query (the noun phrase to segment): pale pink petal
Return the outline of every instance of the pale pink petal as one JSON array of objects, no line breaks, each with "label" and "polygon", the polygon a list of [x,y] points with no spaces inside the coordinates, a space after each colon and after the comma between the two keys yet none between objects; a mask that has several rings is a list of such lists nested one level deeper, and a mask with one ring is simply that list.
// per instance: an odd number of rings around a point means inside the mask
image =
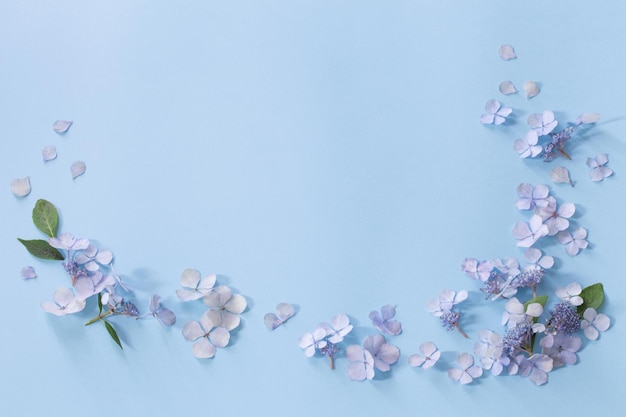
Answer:
[{"label": "pale pink petal", "polygon": [[61,134],[66,132],[70,128],[73,123],[72,121],[62,120],[58,120],[54,122],[53,126],[53,130],[57,133]]},{"label": "pale pink petal", "polygon": [[75,161],[71,166],[70,168],[72,176],[72,180],[82,175],[86,172],[86,166],[85,162],[81,161]]},{"label": "pale pink petal", "polygon": [[13,194],[18,197],[24,197],[28,195],[31,191],[30,179],[27,175],[27,177],[14,179],[10,184],[10,187]]},{"label": "pale pink petal", "polygon": [[502,81],[499,86],[499,90],[502,94],[507,95],[513,94],[517,92],[516,88],[512,82],[507,80],[508,81]]},{"label": "pale pink petal", "polygon": [[503,45],[502,44],[500,48],[499,49],[499,53],[500,57],[504,60],[509,60],[514,59],[516,58],[516,54],[512,46],[507,44]]},{"label": "pale pink petal", "polygon": [[56,148],[54,145],[50,145],[43,148],[42,153],[42,157],[44,162],[55,159],[57,157],[57,153]]}]

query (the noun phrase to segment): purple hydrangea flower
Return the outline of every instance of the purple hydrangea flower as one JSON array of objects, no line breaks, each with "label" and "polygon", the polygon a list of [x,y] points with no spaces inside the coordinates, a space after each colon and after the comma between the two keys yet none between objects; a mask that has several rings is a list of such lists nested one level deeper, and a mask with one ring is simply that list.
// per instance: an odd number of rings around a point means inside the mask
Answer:
[{"label": "purple hydrangea flower", "polygon": [[389,304],[381,307],[381,312],[375,311],[370,312],[369,317],[372,321],[373,326],[382,332],[391,335],[399,335],[402,331],[401,323],[395,320],[392,320],[396,313],[395,307]]},{"label": "purple hydrangea flower", "polygon": [[414,367],[421,366],[423,369],[427,369],[435,365],[439,359],[441,355],[441,351],[437,348],[435,344],[431,342],[424,342],[419,346],[419,350],[421,354],[414,354],[409,357],[408,361],[410,366]]},{"label": "purple hydrangea flower", "polygon": [[517,193],[519,197],[515,205],[520,210],[530,210],[536,207],[544,207],[548,205],[549,189],[547,185],[541,184],[534,187],[531,184],[523,183],[517,186]]},{"label": "purple hydrangea flower", "polygon": [[571,233],[567,230],[559,232],[556,236],[558,242],[566,246],[565,250],[570,256],[574,256],[578,254],[580,250],[588,247],[587,236],[587,230],[581,227],[579,227]]},{"label": "purple hydrangea flower", "polygon": [[377,370],[384,372],[388,372],[392,364],[396,363],[400,355],[400,352],[397,346],[386,343],[384,336],[378,334],[374,335],[368,336],[364,339],[363,345],[364,349],[370,353],[374,359],[374,365]]},{"label": "purple hydrangea flower", "polygon": [[475,378],[482,376],[483,370],[481,367],[474,365],[474,359],[471,354],[465,353],[460,353],[457,358],[456,361],[460,368],[452,368],[448,370],[448,376],[452,379],[459,382],[461,384],[468,384],[472,382]]},{"label": "purple hydrangea flower", "polygon": [[561,333],[553,334],[550,333],[541,339],[542,353],[547,355],[553,359],[553,367],[559,367],[565,365],[574,365],[577,361],[577,357],[576,353],[582,347],[582,341],[579,337],[566,335]]},{"label": "purple hydrangea flower", "polygon": [[610,321],[609,317],[603,314],[598,314],[596,310],[592,308],[587,308],[583,314],[583,319],[581,323],[581,327],[587,339],[592,340],[596,340],[599,336],[599,332],[603,332],[607,330],[610,326]]}]

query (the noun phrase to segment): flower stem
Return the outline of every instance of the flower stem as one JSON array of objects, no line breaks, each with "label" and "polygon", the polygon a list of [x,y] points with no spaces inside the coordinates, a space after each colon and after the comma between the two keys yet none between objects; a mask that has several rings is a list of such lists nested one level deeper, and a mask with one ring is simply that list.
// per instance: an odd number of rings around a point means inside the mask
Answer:
[{"label": "flower stem", "polygon": [[458,324],[455,324],[456,329],[461,333],[461,335],[465,337],[465,338],[469,338],[469,336],[462,330]]},{"label": "flower stem", "polygon": [[559,149],[559,151],[563,156],[569,160],[571,160],[571,158],[563,149]]},{"label": "flower stem", "polygon": [[328,357],[329,359],[330,369],[335,369],[333,355],[329,355]]},{"label": "flower stem", "polygon": [[85,323],[85,326],[91,325],[92,324],[100,320],[101,320],[107,316],[108,316],[114,313],[112,312],[114,311],[110,310],[106,312],[102,314],[101,314]]}]

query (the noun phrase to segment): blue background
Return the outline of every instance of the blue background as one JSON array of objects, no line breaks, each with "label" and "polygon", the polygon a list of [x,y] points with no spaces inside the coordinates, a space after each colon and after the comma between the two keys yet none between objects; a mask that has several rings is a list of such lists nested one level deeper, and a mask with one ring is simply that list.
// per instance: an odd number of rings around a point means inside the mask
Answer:
[{"label": "blue background", "polygon": [[[2,142],[0,177],[7,188],[0,194],[3,292],[0,315],[3,319],[0,364],[0,403],[15,414],[88,415],[239,415],[280,410],[286,415],[396,414],[481,415],[492,410],[551,415],[606,413],[623,405],[624,281],[624,141],[626,40],[623,30],[626,7],[624,2],[540,1],[183,1],[1,1],[0,6],[0,121]],[[520,182],[549,184],[558,201],[576,203],[575,224],[589,229],[590,248],[573,259],[552,239],[540,247],[558,260],[545,285],[547,292],[576,280],[585,286],[602,280],[608,295],[603,311],[612,318],[612,328],[595,343],[586,343],[576,366],[557,369],[543,388],[519,377],[483,377],[471,386],[458,386],[444,372],[459,351],[471,351],[480,328],[499,330],[503,303],[483,304],[478,287],[459,270],[463,258],[523,257],[510,232],[515,222],[529,219],[515,208],[516,188]],[[179,318],[173,329],[162,329],[156,322],[115,320],[126,348],[120,352],[102,328],[81,326],[91,313],[59,318],[43,313],[38,305],[68,281],[57,264],[35,261],[15,239],[39,237],[29,217],[38,198],[50,199],[61,211],[63,231],[90,238],[114,252],[116,269],[135,287],[138,304],[145,311],[149,294],[158,293]],[[348,313],[357,327],[347,342],[357,343],[373,332],[367,314],[387,303],[395,304],[405,332],[390,339],[403,353],[391,373],[361,384],[346,378],[346,357],[338,357],[332,372],[323,358],[307,359],[297,345],[298,337],[339,312]],[[196,360],[180,332],[184,323],[202,315],[202,304],[183,305],[174,295],[181,272],[188,267],[219,274],[218,280],[246,296],[250,304],[230,345],[209,361]],[[571,141],[572,161],[544,162],[520,160],[511,145],[526,132],[528,114],[552,109],[562,123],[584,112],[601,112],[603,120]],[[472,290],[462,322],[472,340],[442,329],[424,306],[444,288]],[[407,358],[429,339],[446,352],[440,366],[427,371],[408,367]],[[514,116],[503,126],[482,126],[478,121],[486,100],[496,98],[514,109]],[[271,333],[263,326],[263,315],[283,300],[298,305],[298,314],[285,326]],[[616,175],[599,184],[589,181],[585,158],[607,152]],[[500,95],[497,84],[508,78],[520,89],[526,80],[536,80],[543,90],[536,98]],[[30,175],[33,192],[22,200],[9,193],[10,180]],[[550,183],[549,170],[558,164],[568,167],[577,186]],[[519,58],[505,63],[496,53],[501,43],[513,44]],[[55,135],[50,126],[57,118],[76,121],[66,135]],[[87,174],[72,181],[68,166],[77,159],[87,162]],[[34,265],[40,278],[24,283],[18,275],[23,265]],[[44,164],[40,152],[49,143],[57,146],[59,158]]]}]

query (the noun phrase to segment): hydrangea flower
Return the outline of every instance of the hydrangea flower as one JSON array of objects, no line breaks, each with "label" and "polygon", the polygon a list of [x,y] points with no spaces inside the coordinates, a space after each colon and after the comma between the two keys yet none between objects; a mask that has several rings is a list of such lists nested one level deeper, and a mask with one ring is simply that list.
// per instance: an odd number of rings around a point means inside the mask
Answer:
[{"label": "hydrangea flower", "polygon": [[538,267],[544,269],[550,269],[554,264],[554,258],[551,256],[544,256],[541,250],[536,248],[531,247],[525,252],[524,256],[526,260],[529,264],[528,268],[534,269]]},{"label": "hydrangea flower", "polygon": [[435,365],[441,356],[441,352],[434,343],[430,342],[424,342],[419,346],[419,350],[421,354],[414,354],[409,357],[408,361],[410,366],[415,367],[420,366],[424,369],[427,369]]},{"label": "hydrangea flower", "polygon": [[515,204],[519,210],[529,210],[538,207],[544,207],[548,205],[549,189],[547,185],[541,184],[534,187],[531,184],[523,183],[518,185],[517,189],[517,193],[519,197]]},{"label": "hydrangea flower", "polygon": [[155,294],[150,298],[149,305],[150,314],[162,325],[168,327],[173,325],[176,321],[176,317],[174,313],[170,310],[160,305],[161,296]]},{"label": "hydrangea flower", "polygon": [[231,330],[239,326],[240,320],[239,314],[246,310],[247,304],[246,298],[239,294],[232,294],[231,289],[225,285],[220,285],[203,297],[202,302],[211,310],[218,311],[224,327]]},{"label": "hydrangea flower", "polygon": [[537,215],[533,215],[530,219],[528,223],[524,222],[516,222],[516,223],[513,229],[513,235],[518,241],[516,246],[528,248],[533,245],[542,237],[546,236],[548,233],[548,228],[542,221],[541,217]]},{"label": "hydrangea flower", "polygon": [[570,256],[574,256],[578,254],[580,250],[588,247],[587,236],[587,232],[585,228],[579,227],[571,233],[568,231],[562,231],[557,234],[557,241],[562,244],[566,246],[566,251]]},{"label": "hydrangea flower", "polygon": [[576,283],[570,283],[564,288],[560,287],[555,290],[555,294],[562,300],[568,302],[574,306],[578,306],[582,305],[584,301],[580,295],[582,291],[580,284]]},{"label": "hydrangea flower", "polygon": [[375,375],[374,367],[375,361],[371,353],[367,350],[358,345],[351,345],[346,348],[346,356],[350,364],[348,365],[347,374],[351,380],[361,381],[366,379],[371,381]]},{"label": "hydrangea flower", "polygon": [[577,361],[577,357],[576,353],[582,347],[582,341],[579,337],[573,336],[568,336],[562,333],[553,334],[549,333],[545,337],[541,339],[542,353],[547,355],[553,359],[553,367],[559,367],[565,365],[574,365]]},{"label": "hydrangea flower", "polygon": [[568,302],[561,302],[555,305],[554,309],[550,311],[550,317],[547,324],[548,330],[554,333],[561,333],[569,336],[579,330],[581,326],[580,320],[576,308]]},{"label": "hydrangea flower", "polygon": [[218,317],[209,310],[202,315],[199,322],[195,321],[188,322],[183,328],[182,333],[185,339],[189,341],[195,341],[192,350],[195,357],[201,359],[205,359],[214,357],[217,348],[222,348],[228,345],[230,338],[230,333],[226,328],[218,326],[216,319]]},{"label": "hydrangea flower", "polygon": [[276,307],[276,313],[267,313],[264,317],[264,322],[266,326],[269,330],[274,330],[280,326],[284,323],[290,318],[294,316],[295,312],[294,306],[288,303],[279,303]]},{"label": "hydrangea flower", "polygon": [[552,371],[553,367],[553,359],[547,355],[543,354],[535,354],[528,358],[523,355],[519,355],[515,358],[519,368],[519,375],[523,377],[528,377],[536,385],[544,385],[548,380],[548,373]]},{"label": "hydrangea flower", "polygon": [[447,289],[441,291],[437,300],[430,300],[427,305],[429,312],[436,317],[440,318],[442,326],[449,330],[456,328],[464,337],[468,338],[467,334],[459,327],[458,322],[460,318],[460,313],[454,309],[454,306],[467,299],[468,293],[465,289],[458,292]]},{"label": "hydrangea flower", "polygon": [[100,266],[109,266],[113,259],[113,253],[109,250],[100,250],[95,246],[89,243],[88,247],[81,252],[76,254],[74,257],[74,259],[78,264],[83,266],[86,270],[93,272],[99,270]]},{"label": "hydrangea flower", "polygon": [[329,342],[334,343],[332,344],[340,343],[347,334],[350,333],[353,328],[347,315],[342,313],[335,316],[330,320],[330,323],[321,323],[320,327],[324,328]]},{"label": "hydrangea flower", "polygon": [[85,300],[92,296],[102,292],[106,288],[115,285],[115,279],[110,275],[105,275],[98,271],[96,272],[79,276],[75,281],[74,286],[76,292],[76,296],[78,299]]},{"label": "hydrangea flower", "polygon": [[401,323],[395,320],[392,320],[396,313],[395,307],[389,304],[382,306],[380,314],[378,311],[374,311],[370,312],[369,317],[372,321],[372,325],[382,332],[391,335],[399,335],[402,331]]},{"label": "hydrangea flower", "polygon": [[400,355],[399,349],[394,345],[386,343],[384,336],[378,334],[374,335],[368,336],[364,339],[363,345],[364,349],[370,353],[374,359],[374,364],[375,368],[383,372],[389,371],[392,364],[396,363]]},{"label": "hydrangea flower", "polygon": [[596,182],[601,181],[605,178],[612,175],[613,173],[612,169],[606,166],[608,162],[608,155],[604,153],[599,154],[594,158],[587,158],[586,164],[591,170],[589,174],[592,181]]},{"label": "hydrangea flower", "polygon": [[484,282],[488,280],[494,267],[491,261],[479,261],[474,258],[465,258],[462,263],[461,267],[463,272],[472,279],[477,280]]},{"label": "hydrangea flower", "polygon": [[460,353],[457,358],[456,361],[460,368],[452,368],[448,370],[448,376],[452,379],[459,382],[461,384],[468,384],[472,382],[475,378],[482,376],[483,370],[481,367],[474,365],[474,359],[471,354],[465,353]]},{"label": "hydrangea flower", "polygon": [[506,121],[506,117],[512,113],[512,109],[507,107],[503,107],[501,103],[496,100],[492,99],[487,101],[485,106],[486,114],[481,115],[480,122],[484,124],[491,124],[498,125],[502,124]]},{"label": "hydrangea flower", "polygon": [[215,274],[208,275],[203,278],[198,270],[192,268],[188,268],[183,271],[180,278],[180,284],[185,288],[176,290],[177,297],[183,301],[190,301],[202,298],[212,291],[217,279]]},{"label": "hydrangea flower", "polygon": [[514,143],[514,149],[520,156],[520,158],[526,158],[530,157],[533,158],[541,153],[543,150],[542,146],[537,144],[538,142],[538,134],[536,130],[529,130],[526,135],[522,138],[517,139]]},{"label": "hydrangea flower", "polygon": [[535,213],[540,216],[544,223],[548,228],[548,236],[554,236],[559,232],[565,230],[569,227],[569,219],[575,214],[575,205],[571,203],[566,203],[557,208],[556,200],[552,197],[548,197],[548,206],[535,209]]},{"label": "hydrangea flower", "polygon": [[496,376],[501,374],[504,369],[509,365],[510,361],[508,356],[504,355],[502,338],[499,334],[487,329],[479,331],[479,341],[474,346],[474,353],[479,359],[481,367],[485,370],[491,370],[491,373]]},{"label": "hydrangea flower", "polygon": [[73,250],[83,250],[88,248],[89,244],[89,239],[76,239],[72,234],[68,233],[63,233],[56,237],[52,237],[48,239],[48,243],[53,247],[57,249],[66,250],[69,252]]},{"label": "hydrangea flower", "polygon": [[518,299],[514,297],[507,301],[505,308],[502,318],[502,324],[508,326],[509,328],[513,328],[522,323],[531,323],[533,319],[539,317],[543,312],[543,306],[539,303],[530,303],[526,308]]},{"label": "hydrangea flower", "polygon": [[583,314],[583,319],[581,323],[581,327],[587,339],[592,340],[596,340],[599,336],[599,332],[603,332],[607,330],[610,326],[610,321],[609,317],[603,314],[598,314],[594,308],[587,308]]},{"label": "hydrangea flower", "polygon": [[298,343],[299,347],[303,349],[305,356],[311,357],[317,352],[315,351],[326,347],[327,343],[325,339],[327,335],[326,331],[322,326],[317,326],[311,333],[307,333],[303,335],[299,338]]},{"label": "hydrangea flower", "polygon": [[80,299],[75,296],[71,289],[65,288],[58,288],[53,295],[54,302],[45,302],[41,303],[41,306],[44,311],[58,316],[62,316],[82,311],[86,305],[85,299]]},{"label": "hydrangea flower", "polygon": [[548,134],[554,130],[558,123],[555,119],[554,113],[550,110],[546,110],[541,114],[532,114],[529,116],[527,121],[532,130],[536,131],[538,135],[542,136]]}]

